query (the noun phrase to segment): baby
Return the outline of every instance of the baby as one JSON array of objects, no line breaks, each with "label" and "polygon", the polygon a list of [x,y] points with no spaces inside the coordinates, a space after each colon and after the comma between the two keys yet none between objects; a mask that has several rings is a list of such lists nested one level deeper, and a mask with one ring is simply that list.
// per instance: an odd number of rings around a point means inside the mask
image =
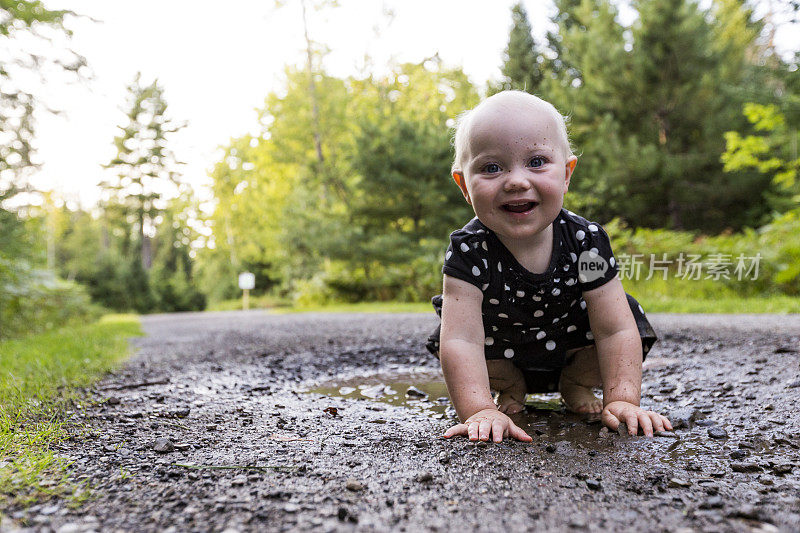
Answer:
[{"label": "baby", "polygon": [[[657,339],[638,302],[624,292],[607,235],[599,224],[591,222],[561,207],[577,160],[571,149],[563,117],[550,103],[522,91],[505,91],[488,98],[459,118],[455,136],[455,156],[452,175],[477,217],[453,234],[445,257],[443,294],[432,299],[442,324],[428,341],[428,349],[439,357],[448,390],[461,422],[445,431],[444,438],[463,434],[473,440],[532,439],[507,416],[522,411],[527,392],[559,391],[567,408],[576,413],[602,413],[602,422],[614,431],[623,421],[632,435],[673,429],[667,418],[639,407],[643,358]],[[591,390],[603,386],[602,402]],[[497,404],[492,400],[491,389],[498,391]]]}]

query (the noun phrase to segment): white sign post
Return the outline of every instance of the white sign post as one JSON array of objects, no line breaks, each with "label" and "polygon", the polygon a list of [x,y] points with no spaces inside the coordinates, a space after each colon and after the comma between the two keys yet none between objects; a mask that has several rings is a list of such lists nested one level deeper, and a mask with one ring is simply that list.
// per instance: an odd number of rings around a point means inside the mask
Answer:
[{"label": "white sign post", "polygon": [[243,290],[243,309],[245,310],[249,309],[249,291],[255,287],[255,274],[248,272],[243,272],[245,273],[240,273],[238,278],[239,288]]}]

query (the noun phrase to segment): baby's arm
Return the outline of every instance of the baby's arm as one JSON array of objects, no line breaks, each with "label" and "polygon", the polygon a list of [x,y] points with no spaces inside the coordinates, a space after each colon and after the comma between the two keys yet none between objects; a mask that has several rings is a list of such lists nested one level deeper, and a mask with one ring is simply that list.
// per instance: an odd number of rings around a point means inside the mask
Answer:
[{"label": "baby's arm", "polygon": [[603,423],[615,431],[621,422],[626,422],[630,434],[635,435],[640,427],[647,436],[652,436],[654,431],[672,430],[672,427],[668,419],[657,413],[639,408],[641,390],[642,368],[642,354],[641,339],[620,280],[615,276],[612,280],[597,288],[583,293],[596,346],[603,388],[604,409],[602,415]]},{"label": "baby's arm", "polygon": [[524,431],[515,425],[508,416],[498,410],[492,399],[484,350],[485,341],[481,311],[483,295],[478,288],[464,281],[445,275],[444,280],[441,333],[440,338],[440,361],[450,397],[462,423],[448,429],[443,436],[467,435],[470,440],[488,440],[491,436],[495,442],[500,442],[505,435],[524,441],[533,440]]}]

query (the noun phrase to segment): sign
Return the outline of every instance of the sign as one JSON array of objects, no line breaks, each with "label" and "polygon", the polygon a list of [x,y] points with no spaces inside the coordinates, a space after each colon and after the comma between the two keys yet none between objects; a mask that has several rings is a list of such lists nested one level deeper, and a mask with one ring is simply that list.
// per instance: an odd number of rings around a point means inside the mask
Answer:
[{"label": "sign", "polygon": [[255,285],[255,275],[249,272],[245,272],[240,274],[238,280],[239,288],[243,290],[250,290],[254,289]]}]

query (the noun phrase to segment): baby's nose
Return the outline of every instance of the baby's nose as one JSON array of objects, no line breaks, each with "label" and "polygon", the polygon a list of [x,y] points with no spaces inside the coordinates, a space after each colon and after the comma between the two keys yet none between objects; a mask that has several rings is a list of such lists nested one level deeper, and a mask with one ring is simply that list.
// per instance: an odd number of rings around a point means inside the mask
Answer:
[{"label": "baby's nose", "polygon": [[504,188],[507,190],[511,190],[524,189],[530,188],[530,183],[523,171],[514,169],[510,171],[504,184]]}]

